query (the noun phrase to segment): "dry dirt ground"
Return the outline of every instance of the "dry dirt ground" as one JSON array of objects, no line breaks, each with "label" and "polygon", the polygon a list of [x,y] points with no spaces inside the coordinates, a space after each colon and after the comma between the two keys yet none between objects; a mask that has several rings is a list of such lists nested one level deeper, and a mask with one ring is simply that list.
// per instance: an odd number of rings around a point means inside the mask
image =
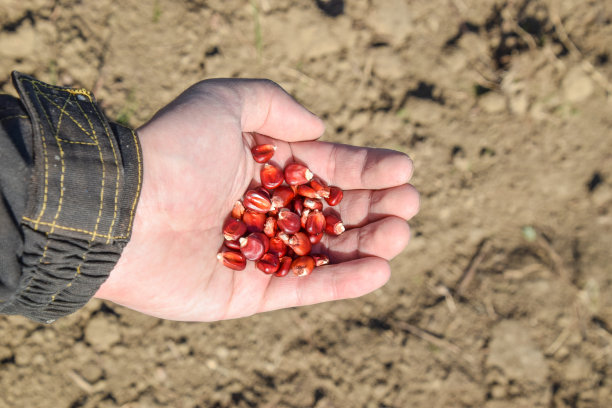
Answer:
[{"label": "dry dirt ground", "polygon": [[325,140],[396,149],[408,153],[416,163],[414,183],[422,193],[421,213],[411,222],[413,238],[407,250],[392,262],[393,277],[385,287],[363,298],[275,312],[244,319],[206,324],[163,321],[95,300],[83,310],[48,327],[17,317],[0,317],[0,407],[488,407],[612,407],[612,83],[612,3],[608,0],[255,0],[249,1],[189,0],[1,0],[0,5],[0,89],[13,93],[8,73],[15,68],[56,84],[92,88],[109,116],[137,127],[190,84],[209,77],[265,77],[276,81],[327,122]]}]

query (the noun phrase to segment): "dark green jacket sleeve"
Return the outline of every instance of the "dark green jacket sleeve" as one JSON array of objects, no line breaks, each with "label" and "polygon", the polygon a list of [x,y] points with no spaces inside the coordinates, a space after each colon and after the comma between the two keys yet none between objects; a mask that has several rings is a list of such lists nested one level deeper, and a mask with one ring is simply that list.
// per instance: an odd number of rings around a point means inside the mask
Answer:
[{"label": "dark green jacket sleeve", "polygon": [[138,140],[134,130],[107,121],[89,91],[52,86],[20,73],[13,73],[13,81],[21,98],[0,94],[0,313],[22,315],[36,321],[49,323],[80,308],[93,296],[115,265],[129,239],[142,181],[142,157]]}]

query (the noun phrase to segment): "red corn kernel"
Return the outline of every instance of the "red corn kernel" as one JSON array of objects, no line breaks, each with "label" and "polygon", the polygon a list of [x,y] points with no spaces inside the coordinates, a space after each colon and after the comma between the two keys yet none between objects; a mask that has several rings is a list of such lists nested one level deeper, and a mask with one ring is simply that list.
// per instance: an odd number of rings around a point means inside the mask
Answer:
[{"label": "red corn kernel", "polygon": [[260,270],[266,274],[272,274],[276,272],[279,268],[280,264],[279,259],[275,254],[269,253],[265,253],[261,258],[261,259],[256,262],[256,267]]},{"label": "red corn kernel", "polygon": [[240,250],[240,245],[239,240],[235,240],[229,241],[225,240],[227,241],[224,241],[225,246],[226,246],[231,249],[238,250]]},{"label": "red corn kernel", "polygon": [[259,232],[263,230],[266,218],[266,214],[264,213],[257,212],[250,210],[246,210],[243,215],[242,221],[246,224],[248,232]]},{"label": "red corn kernel", "polygon": [[277,235],[278,238],[282,240],[282,241],[285,245],[289,245],[290,237],[288,234],[282,231],[280,231]]},{"label": "red corn kernel", "polygon": [[262,235],[267,241],[269,239],[262,233],[253,233],[248,236],[240,238],[240,250],[243,255],[249,260],[256,261],[260,259],[266,251],[266,246],[267,246],[261,238]]},{"label": "red corn kernel", "polygon": [[269,198],[271,198],[270,192],[261,186],[258,186],[254,188],[254,190]]},{"label": "red corn kernel", "polygon": [[276,255],[280,258],[286,255],[287,251],[287,246],[280,237],[276,236],[269,239],[269,248],[268,252]]},{"label": "red corn kernel", "polygon": [[279,209],[283,207],[287,207],[295,197],[295,194],[291,188],[287,186],[279,186],[273,191],[272,195],[271,200],[273,207]]},{"label": "red corn kernel", "polygon": [[310,181],[310,185],[320,197],[326,198],[329,197],[330,189],[329,191],[329,186],[322,180],[318,177],[316,176]]},{"label": "red corn kernel", "polygon": [[292,186],[296,186],[308,183],[313,177],[313,173],[305,166],[301,164],[297,163],[291,163],[285,167],[284,172],[285,180],[288,184]]},{"label": "red corn kernel", "polygon": [[315,265],[316,267],[325,265],[329,264],[329,258],[327,255],[321,254],[311,254],[315,262]]},{"label": "red corn kernel", "polygon": [[313,188],[305,184],[297,186],[297,194],[303,197],[314,198],[320,198],[320,197]]},{"label": "red corn kernel", "polygon": [[300,256],[292,261],[291,267],[291,271],[297,276],[301,277],[310,275],[315,267],[315,263],[314,259],[310,256]]},{"label": "red corn kernel", "polygon": [[341,234],[346,230],[340,218],[333,214],[329,214],[325,216],[326,222],[325,232],[331,235],[337,236]]},{"label": "red corn kernel", "polygon": [[242,221],[238,219],[230,218],[224,225],[223,230],[223,234],[226,241],[232,241],[236,240],[241,237],[247,232],[247,228],[246,224]]},{"label": "red corn kernel", "polygon": [[245,208],[241,201],[237,201],[234,205],[230,216],[236,219],[242,219],[243,213],[244,215]]},{"label": "red corn kernel", "polygon": [[312,246],[309,239],[308,235],[305,233],[300,231],[290,237],[289,241],[289,245],[296,255],[300,256],[307,255],[310,251]]},{"label": "red corn kernel", "polygon": [[313,210],[322,210],[323,208],[322,200],[314,198],[304,198],[303,202],[303,206],[306,208]]},{"label": "red corn kernel", "polygon": [[302,214],[302,212],[304,208],[303,201],[301,197],[296,197],[293,201],[293,208],[296,214],[298,214],[300,217]]},{"label": "red corn kernel", "polygon": [[267,189],[271,190],[276,188],[282,184],[284,180],[283,177],[283,170],[279,166],[270,163],[266,163],[262,168],[260,172],[260,178],[263,186]]},{"label": "red corn kernel", "polygon": [[300,218],[300,224],[302,228],[306,228],[306,223],[311,210],[307,209],[304,209]]},{"label": "red corn kernel", "polygon": [[340,188],[333,186],[330,187],[330,192],[329,197],[325,198],[326,202],[331,206],[334,206],[340,203],[343,197],[343,192]]},{"label": "red corn kernel", "polygon": [[257,212],[264,213],[270,210],[272,206],[269,195],[263,192],[263,189],[259,189],[257,190],[251,190],[247,191],[243,200],[243,205],[248,209]]},{"label": "red corn kernel", "polygon": [[260,144],[262,145],[257,145],[251,148],[252,155],[255,161],[259,163],[264,163],[270,160],[273,156],[275,152],[277,146],[270,144]]},{"label": "red corn kernel", "polygon": [[246,265],[246,258],[242,253],[228,249],[225,249],[217,254],[217,259],[225,266],[231,269],[239,271],[245,269]]},{"label": "red corn kernel", "polygon": [[289,272],[290,271],[293,260],[290,256],[284,256],[280,258],[280,264],[279,268],[275,273],[274,275],[278,277],[282,277],[286,276]]},{"label": "red corn kernel", "polygon": [[274,237],[276,235],[277,225],[277,219],[271,216],[268,216],[264,224],[263,230],[264,234],[270,238]]},{"label": "red corn kernel", "polygon": [[264,253],[269,251],[269,239],[264,233],[260,232],[255,232],[251,234],[249,235],[251,235],[255,238],[259,239],[263,244],[264,246]]},{"label": "red corn kernel", "polygon": [[288,234],[294,234],[299,231],[300,227],[300,218],[297,214],[292,212],[288,208],[283,208],[279,210],[278,216],[277,223],[278,228]]},{"label": "red corn kernel", "polygon": [[316,235],[321,233],[325,231],[326,222],[325,217],[321,211],[317,210],[312,210],[307,218],[305,228],[307,232],[311,235]]},{"label": "red corn kernel", "polygon": [[292,258],[293,259],[297,257],[297,256],[293,250],[289,247],[287,248],[287,252],[286,256],[288,256]]},{"label": "red corn kernel", "polygon": [[319,243],[321,241],[324,234],[323,232],[315,235],[309,235],[309,239],[312,245]]},{"label": "red corn kernel", "polygon": [[266,189],[262,186],[257,186],[259,187],[255,187],[254,190],[255,191],[260,195],[263,197],[265,197],[271,200],[271,193]]}]

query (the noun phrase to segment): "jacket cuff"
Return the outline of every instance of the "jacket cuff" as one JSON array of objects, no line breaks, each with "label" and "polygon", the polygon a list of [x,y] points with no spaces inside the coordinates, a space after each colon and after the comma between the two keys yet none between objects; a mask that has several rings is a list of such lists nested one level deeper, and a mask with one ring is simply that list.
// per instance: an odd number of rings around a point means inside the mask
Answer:
[{"label": "jacket cuff", "polygon": [[21,220],[23,236],[22,274],[16,291],[10,299],[0,303],[0,313],[20,314],[37,321],[49,323],[82,307],[95,293],[113,269],[130,237],[142,183],[142,157],[138,138],[133,130],[107,121],[91,93],[86,90],[65,88],[46,84],[26,75],[14,72],[13,80],[32,123],[34,165],[28,187],[27,202]]}]

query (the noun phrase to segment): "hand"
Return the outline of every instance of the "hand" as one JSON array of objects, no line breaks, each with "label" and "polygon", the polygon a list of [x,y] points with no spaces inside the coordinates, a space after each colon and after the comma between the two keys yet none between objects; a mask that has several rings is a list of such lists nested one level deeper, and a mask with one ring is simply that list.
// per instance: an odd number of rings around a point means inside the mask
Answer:
[{"label": "hand", "polygon": [[[409,228],[406,221],[417,213],[419,202],[418,193],[408,182],[413,171],[412,162],[405,154],[390,150],[363,148],[315,141],[324,131],[322,121],[306,110],[273,82],[262,80],[207,80],[194,85],[158,113],[138,131],[143,153],[144,169],[142,192],[135,216],[132,236],[118,263],[96,296],[157,317],[177,320],[208,321],[240,317],[271,310],[359,296],[377,289],[388,280],[390,273],[388,261],[402,251],[409,241]],[[281,278],[263,274],[250,261],[244,271],[233,271],[220,264],[216,257],[222,243],[222,225],[236,200],[240,199],[251,183],[259,183],[259,165],[252,158],[249,147],[263,143],[274,143],[277,147],[273,160],[282,166],[296,159],[307,164],[313,172],[331,184],[341,187],[345,192],[343,200],[337,208],[348,231],[337,237],[326,237],[322,242],[333,264],[318,268],[308,277],[289,276]]]}]

